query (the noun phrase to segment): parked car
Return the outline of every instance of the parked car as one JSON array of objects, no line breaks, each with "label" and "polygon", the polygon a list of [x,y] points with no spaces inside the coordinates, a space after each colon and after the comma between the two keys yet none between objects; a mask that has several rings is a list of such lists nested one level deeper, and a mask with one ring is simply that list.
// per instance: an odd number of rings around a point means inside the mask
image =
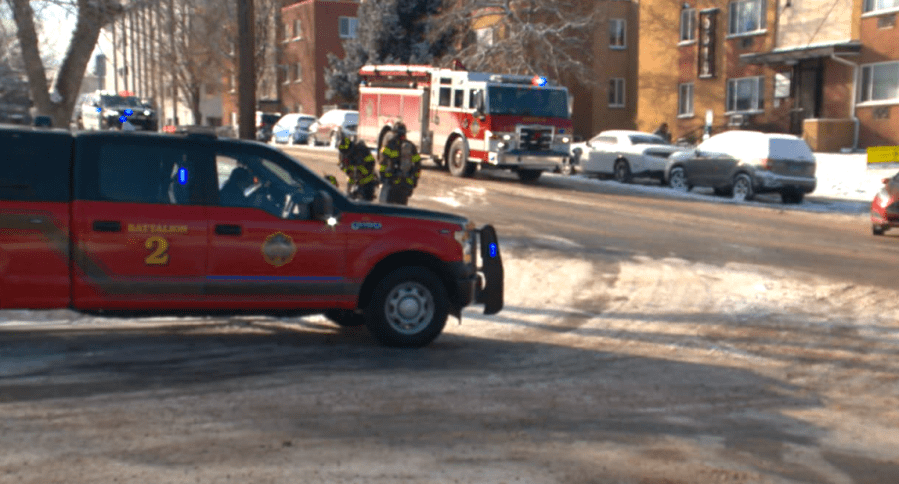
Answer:
[{"label": "parked car", "polygon": [[343,136],[348,136],[355,139],[359,119],[358,115],[358,111],[344,110],[333,110],[325,113],[313,124],[309,128],[310,135],[307,139],[307,143],[311,146],[328,143],[333,147],[336,147]]},{"label": "parked car", "polygon": [[891,178],[883,178],[884,186],[874,198],[871,207],[871,215],[872,231],[873,235],[883,235],[887,229],[899,227],[899,172]]},{"label": "parked car", "polygon": [[665,174],[666,181],[672,188],[687,191],[696,186],[712,187],[717,195],[731,195],[736,200],[751,200],[755,194],[769,192],[780,192],[783,203],[801,203],[805,195],[814,191],[816,186],[815,170],[816,166],[815,157],[805,141],[793,135],[734,130],[715,135],[691,150],[674,154],[669,158]]},{"label": "parked car", "polygon": [[290,113],[281,117],[275,124],[272,130],[273,139],[275,143],[284,143],[293,144],[306,143],[309,135],[309,128],[317,119],[313,116],[308,114],[296,113]]},{"label": "parked car", "polygon": [[271,140],[272,136],[273,125],[278,121],[282,114],[275,112],[266,112],[256,111],[256,138],[258,141],[267,142]]},{"label": "parked car", "polygon": [[601,132],[586,142],[575,143],[571,145],[573,171],[604,177],[612,176],[616,180],[623,183],[628,183],[635,177],[650,177],[663,181],[667,159],[672,153],[683,151],[683,148],[672,145],[659,136],[638,131],[620,130],[610,130]]},{"label": "parked car", "polygon": [[120,129],[125,121],[137,130],[152,131],[157,131],[158,127],[157,114],[154,110],[143,105],[138,97],[129,95],[120,95],[112,92],[102,91],[97,91],[83,98],[80,109],[81,122],[84,129],[99,130]]}]

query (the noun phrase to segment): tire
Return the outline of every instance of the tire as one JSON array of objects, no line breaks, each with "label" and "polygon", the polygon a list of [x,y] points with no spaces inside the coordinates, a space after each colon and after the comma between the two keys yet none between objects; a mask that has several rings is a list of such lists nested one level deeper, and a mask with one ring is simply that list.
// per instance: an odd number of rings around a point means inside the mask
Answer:
[{"label": "tire", "polygon": [[689,192],[692,186],[688,184],[684,168],[680,166],[676,166],[670,170],[668,178],[668,184],[672,189],[686,193]]},{"label": "tire", "polygon": [[614,178],[617,182],[622,183],[630,183],[632,179],[631,171],[627,160],[621,159],[615,162],[614,169]]},{"label": "tire", "polygon": [[465,158],[464,142],[460,137],[451,144],[447,162],[451,175],[458,177],[469,177],[474,173],[476,166]]},{"label": "tire", "polygon": [[751,178],[746,173],[741,173],[736,175],[733,182],[733,188],[732,197],[734,201],[749,201],[753,199],[754,195]]},{"label": "tire", "polygon": [[872,225],[872,234],[875,236],[880,236],[884,235],[885,230],[884,226]]},{"label": "tire", "polygon": [[307,145],[310,147],[315,147],[317,144],[315,140],[315,136],[311,133],[310,133],[307,138]]},{"label": "tire", "polygon": [[325,315],[329,320],[342,327],[355,327],[365,325],[365,316],[352,310],[342,309],[332,309],[325,312]]},{"label": "tire", "polygon": [[529,170],[521,169],[517,171],[518,178],[523,182],[534,182],[540,178],[543,172],[539,170]]},{"label": "tire", "polygon": [[369,330],[378,341],[387,346],[414,348],[423,347],[430,343],[443,331],[448,315],[448,299],[446,290],[438,276],[433,272],[423,267],[414,266],[396,269],[377,284],[365,313],[365,322]]}]

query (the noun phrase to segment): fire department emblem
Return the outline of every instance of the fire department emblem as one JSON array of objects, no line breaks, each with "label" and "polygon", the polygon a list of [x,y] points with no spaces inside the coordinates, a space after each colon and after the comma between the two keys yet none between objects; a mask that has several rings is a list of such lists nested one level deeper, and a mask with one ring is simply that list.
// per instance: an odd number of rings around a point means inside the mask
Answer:
[{"label": "fire department emblem", "polygon": [[290,262],[293,258],[296,252],[296,247],[291,237],[281,232],[278,232],[267,236],[261,250],[264,260],[269,264],[278,267],[282,266]]},{"label": "fire department emblem", "polygon": [[480,126],[478,120],[474,119],[471,124],[471,130],[472,136],[477,136],[480,130]]},{"label": "fire department emblem", "polygon": [[369,100],[365,108],[366,117],[370,118],[372,116],[373,112],[373,101]]}]

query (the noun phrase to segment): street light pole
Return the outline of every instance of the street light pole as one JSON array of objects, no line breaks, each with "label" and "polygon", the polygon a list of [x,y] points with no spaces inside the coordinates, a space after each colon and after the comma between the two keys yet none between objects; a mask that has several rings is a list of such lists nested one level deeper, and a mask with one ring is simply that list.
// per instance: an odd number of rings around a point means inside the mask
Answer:
[{"label": "street light pole", "polygon": [[238,101],[239,119],[239,139],[255,139],[255,61],[254,4],[253,0],[237,0],[237,8],[239,59]]}]

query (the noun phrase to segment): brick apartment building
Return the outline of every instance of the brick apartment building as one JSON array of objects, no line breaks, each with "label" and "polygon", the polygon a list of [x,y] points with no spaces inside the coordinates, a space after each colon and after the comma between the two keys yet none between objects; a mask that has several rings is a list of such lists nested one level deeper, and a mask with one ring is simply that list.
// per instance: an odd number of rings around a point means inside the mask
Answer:
[{"label": "brick apartment building", "polygon": [[344,57],[342,42],[346,39],[355,37],[357,25],[356,13],[360,2],[353,0],[302,0],[281,8],[282,36],[282,47],[279,61],[281,72],[279,93],[284,112],[300,112],[320,116],[326,107],[354,102],[354,100],[326,99],[325,95],[328,88],[323,77],[328,64],[327,54],[332,53],[339,57]]},{"label": "brick apartment building", "polygon": [[700,138],[707,112],[712,112],[714,132],[739,127],[792,133],[803,136],[815,150],[825,151],[899,143],[899,49],[899,33],[894,25],[899,3],[895,0],[645,0],[640,5],[639,73],[637,127],[651,131],[662,122],[669,123],[674,137]]}]

